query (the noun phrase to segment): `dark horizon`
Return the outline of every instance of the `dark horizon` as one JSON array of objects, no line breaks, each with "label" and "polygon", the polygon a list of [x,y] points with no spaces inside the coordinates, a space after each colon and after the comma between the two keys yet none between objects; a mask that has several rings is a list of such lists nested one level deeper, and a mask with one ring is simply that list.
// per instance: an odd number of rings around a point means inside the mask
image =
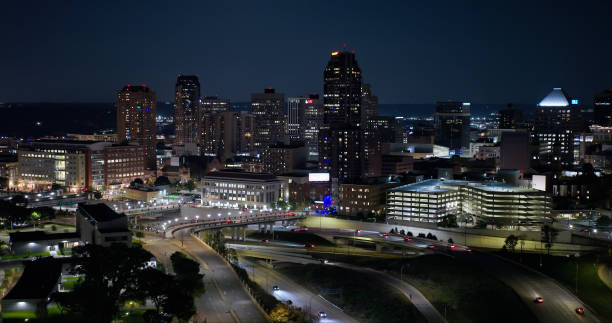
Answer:
[{"label": "dark horizon", "polygon": [[273,2],[262,5],[251,2],[239,4],[188,2],[179,4],[153,1],[121,3],[8,2],[0,15],[1,33],[5,50],[1,52],[0,102],[113,102],[117,91],[126,84],[148,84],[162,101],[172,101],[177,73],[199,74],[203,95],[215,94],[238,102],[247,101],[250,94],[271,86],[290,97],[322,91],[323,71],[331,51],[342,48],[343,44],[355,51],[366,82],[372,84],[372,90],[383,104],[430,102],[450,99],[474,102],[537,102],[554,87],[562,87],[571,96],[590,103],[594,95],[612,86],[612,45],[608,42],[610,2],[551,1],[498,3],[479,1],[473,3],[437,2],[436,6],[399,2],[377,4],[375,9],[366,1],[301,3]]}]

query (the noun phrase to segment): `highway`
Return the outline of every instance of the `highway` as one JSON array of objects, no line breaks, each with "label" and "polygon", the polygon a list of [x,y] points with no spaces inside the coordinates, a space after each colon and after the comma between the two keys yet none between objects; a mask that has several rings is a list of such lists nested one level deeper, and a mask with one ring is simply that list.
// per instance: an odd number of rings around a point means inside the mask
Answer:
[{"label": "highway", "polygon": [[[320,296],[313,293],[281,274],[269,268],[254,261],[248,261],[241,257],[239,259],[240,264],[258,284],[271,293],[279,300],[286,302],[290,300],[294,306],[298,306],[313,317],[317,317],[318,312],[323,311],[327,313],[328,317],[318,322],[358,322],[352,318],[337,307]],[[276,291],[271,290],[274,285],[279,286],[280,290]]]},{"label": "highway", "polygon": [[195,303],[200,321],[225,323],[230,322],[267,322],[264,316],[258,309],[244,289],[241,283],[233,272],[226,264],[223,259],[212,250],[189,235],[181,236],[184,244],[181,248],[180,241],[148,236],[144,240],[146,249],[153,253],[167,268],[171,269],[169,257],[175,251],[185,252],[201,264],[201,271],[205,276],[206,293],[196,299]]},{"label": "highway", "polygon": [[[583,322],[601,322],[587,305],[569,291],[552,279],[542,274],[492,254],[474,251],[469,253],[466,246],[455,245],[454,249],[450,248],[448,243],[413,237],[409,244],[429,249],[434,252],[446,254],[478,265],[484,268],[492,275],[512,288],[532,311],[541,323],[568,322],[578,321]],[[362,232],[360,234],[379,241],[404,243],[403,238],[395,235],[382,236],[382,234],[370,231]],[[325,234],[350,236],[356,235],[352,230],[320,230]],[[574,310],[579,307],[587,309],[585,315],[578,315]],[[535,303],[535,297],[544,297],[544,303]],[[316,232],[316,228],[310,230]]]},{"label": "highway", "polygon": [[[338,262],[328,262],[327,265],[340,267],[361,272],[369,276],[372,276],[384,282],[403,293],[415,306],[422,314],[428,322],[437,323],[444,323],[446,321],[433,305],[427,300],[423,294],[410,284],[401,281],[391,276],[375,270]],[[312,259],[310,255],[306,254],[304,248],[290,248],[270,246],[261,246],[234,244],[229,244],[226,246],[236,249],[239,255],[246,256],[303,264],[310,263],[320,263],[320,260]],[[264,286],[273,285],[268,281],[264,281]],[[330,314],[331,312],[326,311],[331,319],[336,317]],[[274,272],[272,269],[264,268],[269,272]],[[317,311],[313,308],[312,311],[316,314]],[[278,296],[277,291],[274,296]],[[279,295],[284,296],[281,292]]]}]

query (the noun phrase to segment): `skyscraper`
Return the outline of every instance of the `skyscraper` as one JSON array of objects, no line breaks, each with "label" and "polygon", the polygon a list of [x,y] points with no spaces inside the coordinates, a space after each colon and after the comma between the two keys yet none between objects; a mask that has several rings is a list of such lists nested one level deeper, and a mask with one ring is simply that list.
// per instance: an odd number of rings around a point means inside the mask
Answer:
[{"label": "skyscraper", "polygon": [[363,83],[361,87],[361,95],[362,123],[364,123],[370,118],[378,116],[379,113],[378,98],[377,96],[372,95],[371,89],[371,85]]},{"label": "skyscraper", "polygon": [[230,111],[230,99],[223,99],[216,96],[207,96],[203,97],[200,101],[200,110],[202,114],[211,113],[217,113],[226,112]]},{"label": "skyscraper", "polygon": [[303,132],[303,139],[308,149],[309,159],[318,160],[318,139],[319,129],[323,124],[323,100],[319,99],[318,93],[309,95],[304,108],[303,118],[300,122],[301,131]]},{"label": "skyscraper", "polygon": [[342,124],[350,126],[360,126],[362,117],[361,114],[361,71],[356,60],[354,52],[342,51],[335,51],[331,53],[330,60],[327,65],[324,72],[324,107],[325,111],[324,120],[325,124]]},{"label": "skyscraper", "polygon": [[362,171],[365,163],[364,156],[361,124],[362,120],[361,105],[361,71],[356,61],[354,52],[342,51],[333,51],[324,72],[324,123],[319,132],[319,167],[330,172],[331,177],[338,178],[339,183],[356,181],[364,175]]},{"label": "skyscraper", "polygon": [[117,141],[121,142],[125,141],[138,143],[144,147],[147,168],[154,169],[156,168],[156,111],[156,95],[150,88],[145,85],[139,86],[132,86],[128,84],[117,95]]},{"label": "skyscraper", "polygon": [[607,127],[612,126],[612,89],[609,89],[597,94],[594,99],[594,112],[595,124]]},{"label": "skyscraper", "polygon": [[175,88],[174,118],[175,130],[175,144],[180,145],[198,143],[200,131],[199,101],[200,95],[200,84],[197,75],[183,75],[179,74],[177,80]]},{"label": "skyscraper", "polygon": [[470,135],[470,103],[464,102],[456,102],[451,101],[447,102],[437,102],[434,121],[435,125],[435,144],[448,147],[452,154],[460,155],[462,149],[469,149]]},{"label": "skyscraper", "polygon": [[574,145],[574,137],[582,128],[582,115],[580,109],[575,105],[570,104],[572,101],[561,88],[555,88],[537,105],[534,121],[535,136],[540,147],[540,150],[537,158],[544,164],[553,164],[566,166],[572,164],[579,159],[579,145]]},{"label": "skyscraper", "polygon": [[521,110],[513,107],[510,103],[506,108],[499,110],[499,129],[515,129],[519,127],[519,125],[522,121],[522,114]]},{"label": "skyscraper", "polygon": [[307,98],[303,97],[289,97],[288,100],[288,134],[290,142],[298,142],[303,140],[303,130],[301,126],[304,118],[305,107]]},{"label": "skyscraper", "polygon": [[274,88],[266,88],[263,93],[255,93],[251,95],[251,111],[255,119],[254,147],[256,151],[261,152],[270,145],[285,141],[285,128],[286,118],[284,112],[284,94],[275,92]]}]

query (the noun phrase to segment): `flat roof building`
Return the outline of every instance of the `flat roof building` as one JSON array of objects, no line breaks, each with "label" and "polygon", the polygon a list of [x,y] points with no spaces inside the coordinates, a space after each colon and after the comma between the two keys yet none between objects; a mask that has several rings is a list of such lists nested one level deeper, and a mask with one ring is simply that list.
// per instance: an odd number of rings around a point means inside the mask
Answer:
[{"label": "flat roof building", "polygon": [[102,202],[97,204],[79,204],[76,214],[77,230],[81,236],[81,240],[86,244],[93,244],[105,246],[109,246],[114,243],[122,243],[131,246],[131,233],[128,227],[127,217],[123,214],[116,213],[107,205]]},{"label": "flat roof building", "polygon": [[468,215],[483,219],[488,218],[499,218],[512,219],[522,223],[540,222],[550,216],[551,206],[551,199],[545,192],[501,182],[485,182],[454,180],[431,179],[394,188],[388,191],[387,198],[388,216],[392,219],[420,222],[440,222],[445,215]]},{"label": "flat roof building", "polygon": [[229,171],[227,170],[210,172],[201,179],[202,201],[202,205],[239,209],[269,209],[271,205],[278,202],[281,196],[281,192],[283,181],[278,179],[274,175],[259,173],[249,173],[238,171]]}]

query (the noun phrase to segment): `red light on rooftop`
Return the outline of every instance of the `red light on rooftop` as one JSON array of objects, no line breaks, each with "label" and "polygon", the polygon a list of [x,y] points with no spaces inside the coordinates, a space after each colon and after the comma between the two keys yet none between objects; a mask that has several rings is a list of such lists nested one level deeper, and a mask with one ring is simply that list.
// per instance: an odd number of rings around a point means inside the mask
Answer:
[{"label": "red light on rooftop", "polygon": [[142,87],[147,87],[146,84],[142,84]]}]

